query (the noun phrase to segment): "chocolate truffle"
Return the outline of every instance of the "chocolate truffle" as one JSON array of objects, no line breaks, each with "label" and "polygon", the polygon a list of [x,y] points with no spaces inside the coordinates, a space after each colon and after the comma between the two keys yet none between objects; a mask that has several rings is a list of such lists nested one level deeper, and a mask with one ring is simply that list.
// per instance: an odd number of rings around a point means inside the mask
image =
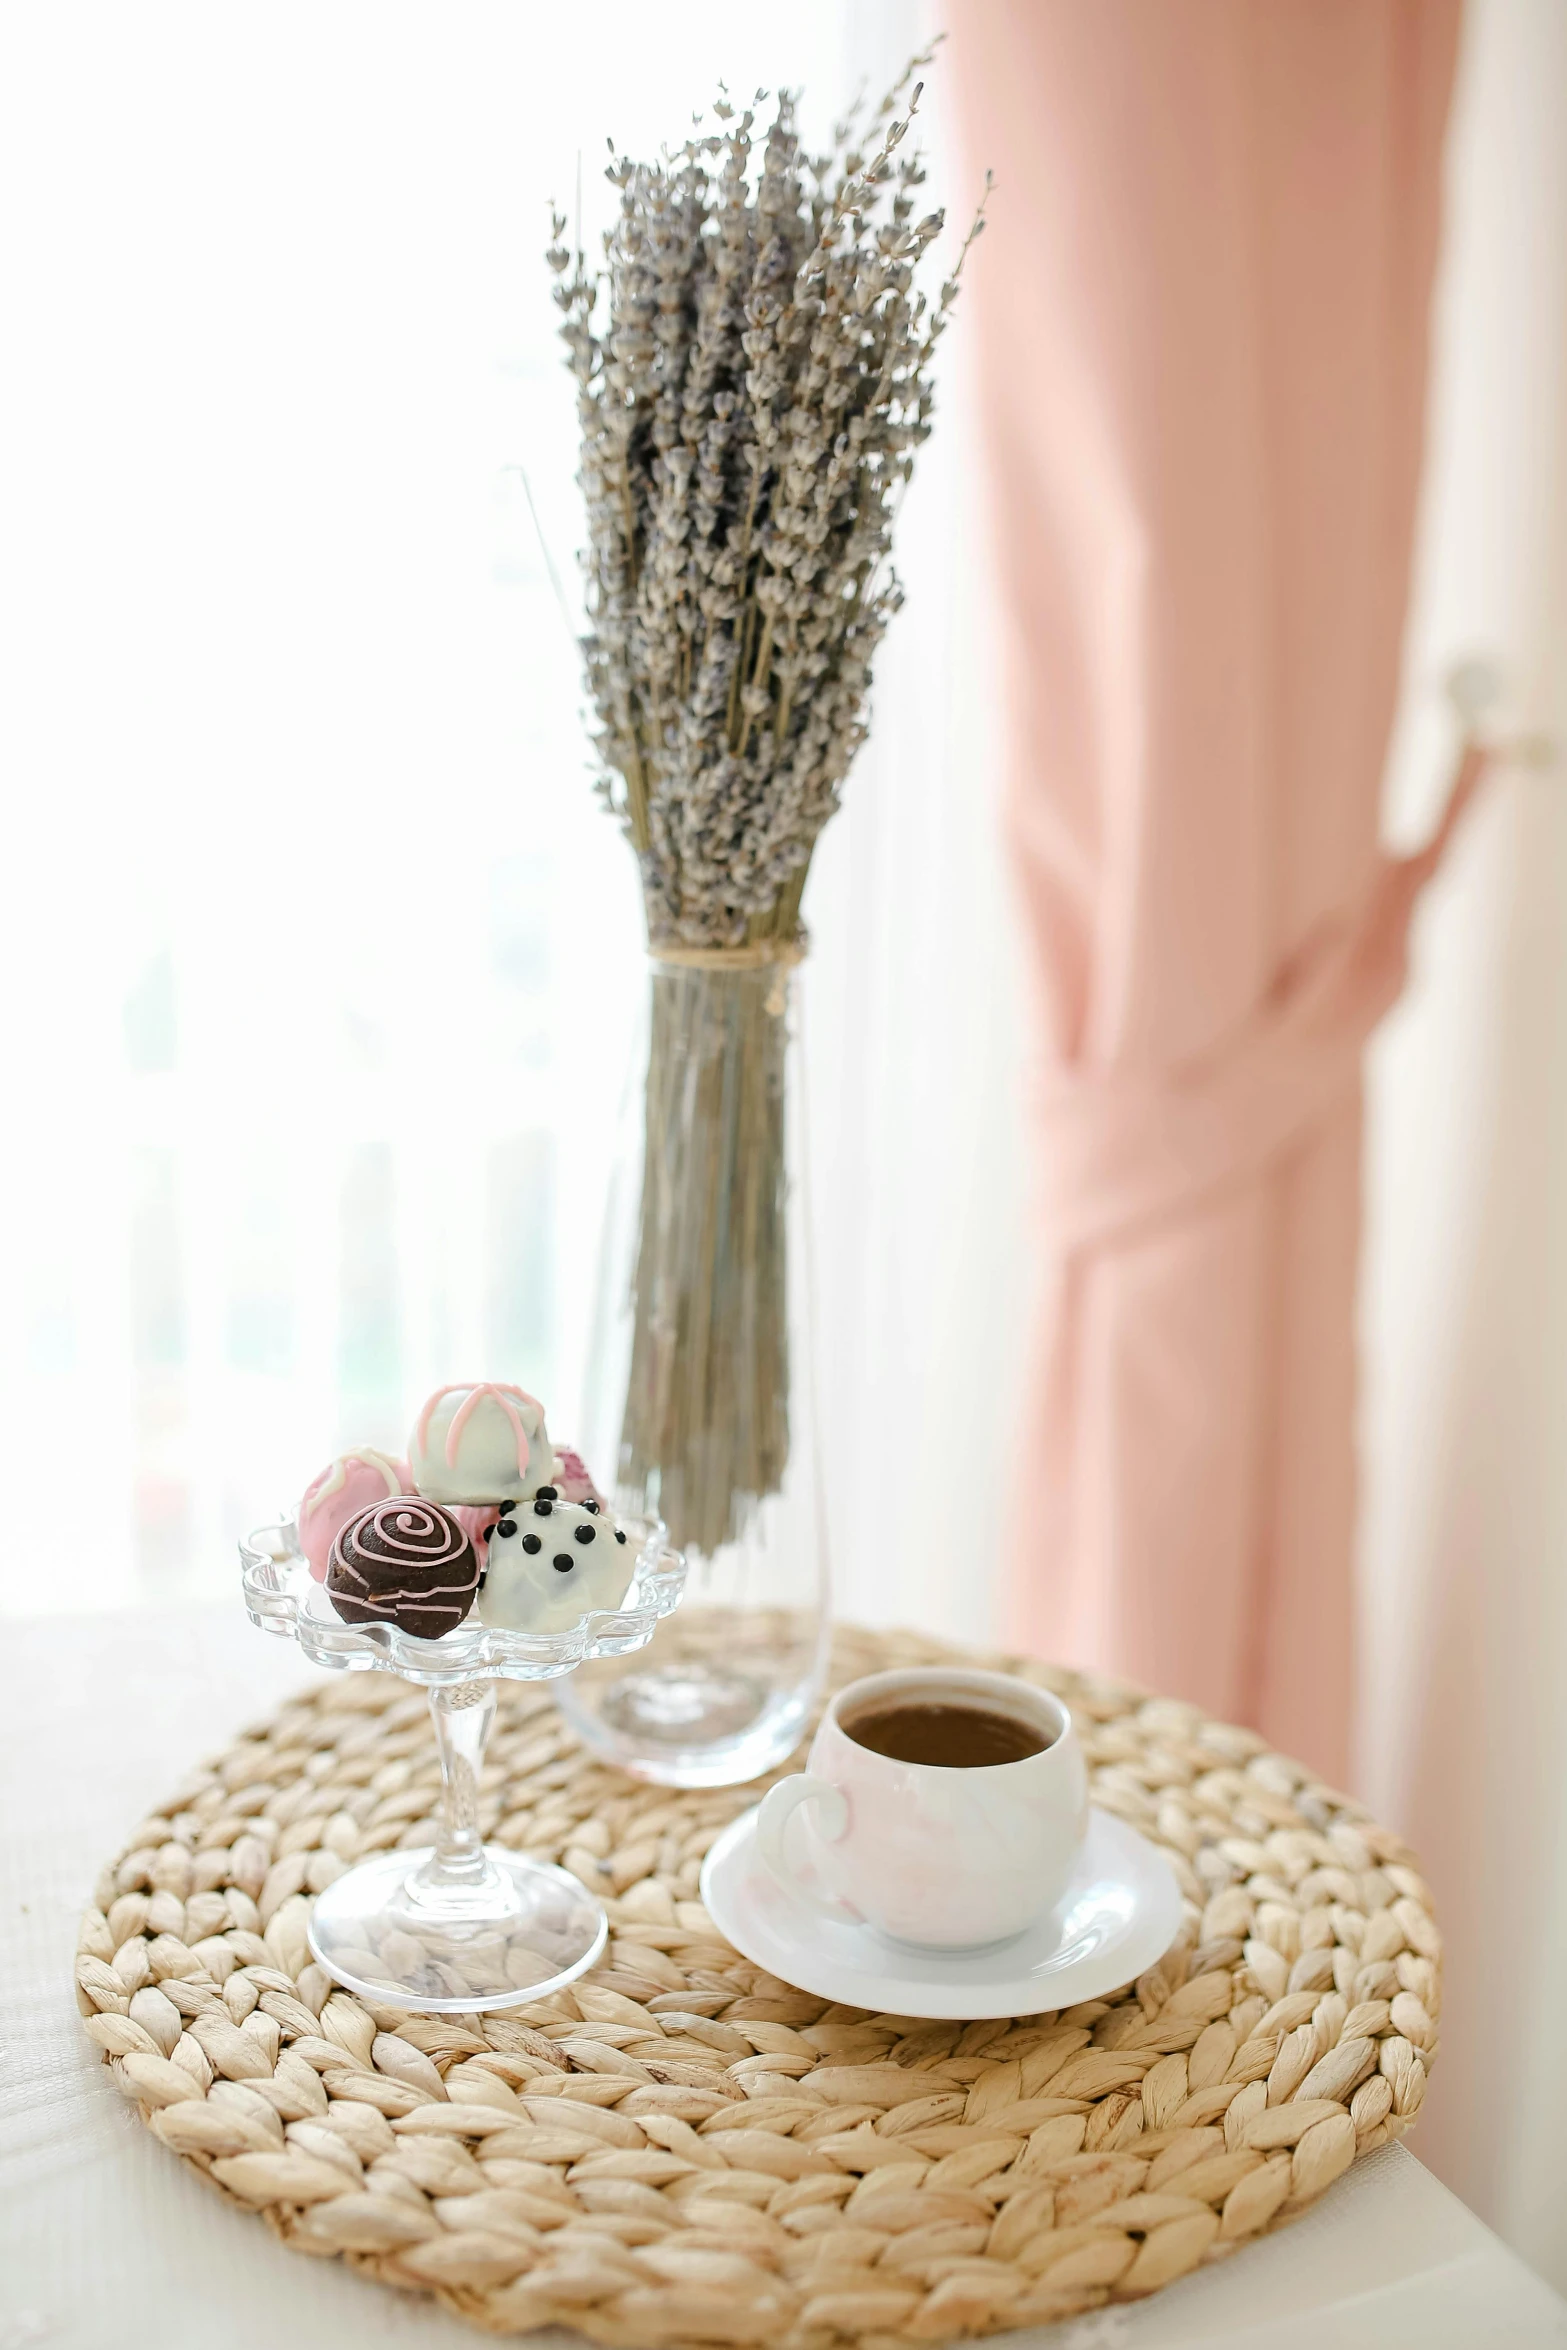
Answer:
[{"label": "chocolate truffle", "polygon": [[326,1587],[332,1607],[350,1624],[388,1623],[413,1636],[435,1639],[456,1628],[470,1612],[479,1580],[479,1558],[469,1537],[447,1511],[417,1495],[378,1501],[340,1530],[331,1548]]},{"label": "chocolate truffle", "polygon": [[625,1534],[610,1514],[595,1503],[567,1503],[552,1485],[502,1514],[490,1533],[487,1571],[478,1602],[479,1619],[490,1628],[533,1633],[557,1633],[571,1629],[586,1613],[620,1608],[632,1579],[636,1559]]}]

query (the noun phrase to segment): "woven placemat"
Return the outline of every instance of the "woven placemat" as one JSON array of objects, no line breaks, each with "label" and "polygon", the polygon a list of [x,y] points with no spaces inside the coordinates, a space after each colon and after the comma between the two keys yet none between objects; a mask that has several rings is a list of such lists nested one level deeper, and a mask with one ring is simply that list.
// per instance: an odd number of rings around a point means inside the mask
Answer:
[{"label": "woven placemat", "polygon": [[[483,1786],[486,1833],[566,1864],[606,1899],[612,1938],[600,1967],[567,1990],[507,2015],[431,2018],[375,2007],[333,1987],[305,1943],[309,1899],[357,1856],[427,1839],[439,1779],[424,1694],[384,1675],[326,1677],[184,1784],[101,1876],[80,1935],[78,2001],[119,2086],[166,2145],[301,2251],[337,2256],[503,2334],[561,2322],[620,2350],[689,2343],[881,2350],[1051,2320],[1152,2291],[1293,2217],[1361,2155],[1403,2131],[1422,2101],[1439,2005],[1439,1947],[1427,1893],[1403,1844],[1249,1733],[1103,1682],[993,1658],[1062,1692],[1077,1714],[1098,1801],[1166,1848],[1188,1896],[1184,1933],[1162,1962],[1116,1998],[1017,2021],[930,2023],[833,2006],[764,1974],[721,1941],[696,1897],[703,1852],[757,1788],[680,1792],[638,1785],[582,1754],[543,1688],[505,1687]],[[834,1678],[956,1653],[912,1636],[842,1632]]]}]

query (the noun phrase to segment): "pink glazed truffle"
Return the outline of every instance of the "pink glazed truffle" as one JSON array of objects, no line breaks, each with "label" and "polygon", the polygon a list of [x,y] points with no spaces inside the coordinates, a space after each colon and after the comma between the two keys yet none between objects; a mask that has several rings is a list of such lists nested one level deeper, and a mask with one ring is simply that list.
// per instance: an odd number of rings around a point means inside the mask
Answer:
[{"label": "pink glazed truffle", "polygon": [[482,1503],[467,1505],[450,1505],[448,1514],[454,1518],[468,1536],[480,1560],[484,1559],[489,1538],[505,1507],[503,1503]]},{"label": "pink glazed truffle", "polygon": [[408,1465],[366,1446],[341,1455],[309,1485],[297,1511],[298,1541],[315,1580],[325,1582],[333,1542],[341,1530],[364,1511],[389,1498],[412,1494],[414,1489]]},{"label": "pink glazed truffle", "polygon": [[573,1450],[565,1447],[556,1454],[555,1482],[559,1489],[561,1499],[568,1504],[579,1505],[592,1501],[602,1510],[608,1510],[605,1498],[598,1490],[582,1458]]}]

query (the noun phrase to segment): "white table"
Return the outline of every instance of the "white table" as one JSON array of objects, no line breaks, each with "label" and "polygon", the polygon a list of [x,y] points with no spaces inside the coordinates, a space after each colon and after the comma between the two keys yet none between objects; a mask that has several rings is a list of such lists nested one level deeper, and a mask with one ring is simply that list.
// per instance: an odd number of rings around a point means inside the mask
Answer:
[{"label": "white table", "polygon": [[[192,1762],[267,1710],[307,1672],[293,1647],[253,1632],[236,1606],[9,1624],[0,1638],[0,2042],[0,2350],[103,2350],[135,2338],[165,2350],[352,2350],[359,2344],[471,2350],[482,2337],[421,2301],[366,2282],[339,2265],[286,2252],[262,2225],[217,2200],[142,2127],[111,2085],[77,2020],[70,1971],[77,1917],[101,1861]],[[1138,2306],[1008,2340],[1020,2350],[1343,2350],[1532,2350],[1567,2343],[1567,2306],[1400,2147],[1359,2164],[1300,2224]]]}]

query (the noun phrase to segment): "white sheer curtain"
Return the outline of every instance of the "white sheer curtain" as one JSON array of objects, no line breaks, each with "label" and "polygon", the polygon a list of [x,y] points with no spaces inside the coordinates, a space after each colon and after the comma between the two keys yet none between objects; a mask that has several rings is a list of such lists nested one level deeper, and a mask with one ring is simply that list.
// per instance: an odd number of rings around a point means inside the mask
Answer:
[{"label": "white sheer curtain", "polygon": [[[1014,911],[996,815],[1001,753],[995,653],[1000,620],[989,575],[963,304],[947,348],[936,431],[921,453],[896,549],[909,598],[879,662],[874,730],[818,855],[806,909],[813,932],[806,1007],[821,1248],[824,1419],[828,1434],[829,1512],[841,1613],[861,1621],[905,1623],[975,1642],[994,1636],[1032,1269],[1025,1247],[1024,1018]],[[847,10],[851,78],[882,88],[938,27],[933,0],[862,0]],[[953,138],[949,97],[939,59],[928,76],[922,114],[934,198],[947,204],[950,230],[965,226],[981,191]]]},{"label": "white sheer curtain", "polygon": [[1364,1793],[1412,1837],[1433,1882],[1449,1948],[1441,2052],[1416,2151],[1523,2253],[1567,2288],[1567,2007],[1567,1372],[1567,323],[1567,13],[1557,0],[1471,0],[1449,153],[1450,212],[1436,347],[1422,552],[1410,629],[1407,710],[1390,781],[1396,828],[1423,832],[1442,754],[1441,669],[1472,651],[1494,657],[1506,685],[1506,724],[1555,738],[1552,766],[1504,773],[1472,820],[1422,920],[1411,992],[1373,1051],[1364,1337],[1366,1368]]},{"label": "white sheer curtain", "polygon": [[[0,301],[9,352],[0,394],[0,626],[8,667],[0,746],[11,801],[0,939],[0,1085],[10,1141],[0,1163],[0,1405],[7,1497],[0,1612],[228,1593],[236,1529],[285,1504],[340,1442],[397,1443],[428,1386],[478,1367],[572,1396],[591,1308],[597,1215],[641,953],[633,869],[590,793],[576,666],[516,468],[525,470],[569,591],[578,512],[571,405],[542,260],[550,196],[602,222],[604,137],[640,151],[674,138],[723,76],[736,96],[789,81],[825,127],[857,81],[885,82],[914,46],[917,11],[808,0],[786,14],[693,0],[651,14],[622,0],[579,13],[490,4],[437,12],[283,2],[260,17],[158,0],[130,11],[67,0],[0,26]],[[812,886],[810,1004],[831,1512],[847,1609],[983,1631],[999,1523],[1014,1267],[995,1239],[1016,1174],[998,867],[970,584],[975,569],[956,336],[944,414],[904,520],[908,609],[883,657],[875,734]]]}]

